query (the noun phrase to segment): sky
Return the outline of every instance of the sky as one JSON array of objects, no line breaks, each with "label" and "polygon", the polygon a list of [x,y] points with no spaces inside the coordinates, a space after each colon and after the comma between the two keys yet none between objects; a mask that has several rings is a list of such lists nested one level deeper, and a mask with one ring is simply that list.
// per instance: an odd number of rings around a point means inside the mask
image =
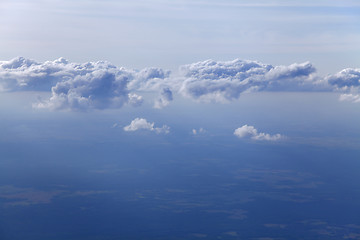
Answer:
[{"label": "sky", "polygon": [[[360,2],[348,0],[338,1],[283,1],[187,0],[121,1],[107,0],[51,1],[0,0],[0,238],[9,239],[142,239],[184,239],[234,239],[241,236],[246,239],[356,239],[360,234],[357,223],[360,198],[356,184],[360,180],[357,173],[360,144],[360,13]],[[79,221],[84,223],[77,229],[73,228]],[[177,229],[177,224],[183,224],[182,231]]]},{"label": "sky", "polygon": [[82,62],[106,60],[116,65],[133,68],[160,67],[176,70],[178,66],[208,59],[221,60],[228,60],[237,58],[254,60],[277,65],[286,65],[296,62],[312,61],[322,74],[331,74],[348,67],[355,67],[359,59],[359,32],[358,27],[359,17],[358,12],[360,4],[356,1],[237,1],[186,1],[182,0],[168,1],[162,0],[150,1],[54,1],[4,1],[0,3],[1,38],[0,43],[2,59],[7,60],[17,56],[35,59],[39,61],[53,60],[62,57],[74,62]]}]

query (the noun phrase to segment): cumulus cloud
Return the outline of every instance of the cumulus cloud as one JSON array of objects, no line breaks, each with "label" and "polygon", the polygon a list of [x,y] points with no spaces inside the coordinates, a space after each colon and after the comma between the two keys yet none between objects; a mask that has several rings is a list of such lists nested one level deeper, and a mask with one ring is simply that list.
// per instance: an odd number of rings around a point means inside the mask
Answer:
[{"label": "cumulus cloud", "polygon": [[342,89],[346,90],[352,87],[360,87],[360,69],[357,69],[347,68],[333,75],[328,76],[327,80],[330,84],[339,88]]},{"label": "cumulus cloud", "polygon": [[64,109],[73,110],[103,109],[108,108],[117,108],[127,103],[138,107],[143,101],[142,97],[132,92],[135,88],[130,88],[128,86],[147,87],[158,82],[169,75],[169,72],[161,69],[153,68],[149,68],[139,71],[115,66],[106,61],[90,62],[80,64],[68,62],[66,59],[62,58],[52,61],[48,61],[41,63],[20,57],[7,61],[0,61],[0,91],[51,91],[51,98],[33,105],[34,107],[43,108],[48,108],[54,110]]},{"label": "cumulus cloud", "polygon": [[184,95],[195,99],[219,102],[224,102],[238,98],[242,92],[259,91],[306,91],[318,89],[322,89],[321,84],[311,75],[315,72],[315,68],[308,62],[297,64],[297,63],[287,66],[274,66],[254,61],[236,59],[232,61],[217,61],[209,60],[182,66],[180,70],[184,78],[180,91]]},{"label": "cumulus cloud", "polygon": [[[112,72],[116,72],[117,67],[107,62],[102,61],[96,62],[90,62],[81,64],[73,63],[69,63],[66,59],[62,58],[52,61],[48,61],[41,63],[28,59],[22,57],[18,57],[8,61],[0,61],[0,83],[2,90],[7,91],[50,91],[51,89],[56,83],[69,80],[79,76],[84,76],[95,71],[102,70]],[[130,71],[128,71],[129,75]]]},{"label": "cumulus cloud", "polygon": [[171,88],[163,88],[158,99],[156,99],[154,104],[154,108],[160,109],[164,107],[168,106],[173,99],[173,95],[171,90],[169,89]]},{"label": "cumulus cloud", "polygon": [[144,130],[153,131],[157,133],[158,134],[162,133],[167,134],[170,132],[170,128],[166,125],[164,125],[160,128],[156,127],[154,127],[155,123],[153,122],[151,123],[146,120],[147,119],[141,118],[135,118],[131,123],[123,128],[125,132],[126,131],[131,131]]},{"label": "cumulus cloud", "polygon": [[348,68],[346,68],[335,74],[331,75],[329,75],[326,79],[329,84],[333,87],[335,91],[341,92],[344,93],[340,95],[339,100],[341,101],[360,102],[360,69]]},{"label": "cumulus cloud", "polygon": [[158,68],[146,68],[142,70],[138,72],[137,71],[136,77],[131,80],[128,85],[129,90],[148,91],[158,91],[158,90],[168,86],[168,84],[173,85],[171,80],[169,77],[171,72],[167,70],[165,70]]},{"label": "cumulus cloud", "polygon": [[235,129],[234,134],[236,136],[240,138],[250,137],[251,139],[256,140],[257,140],[276,141],[284,138],[285,137],[279,134],[272,135],[265,133],[259,133],[257,129],[253,126],[243,125],[242,127]]},{"label": "cumulus cloud", "polygon": [[47,108],[55,110],[65,109],[74,110],[102,109],[109,108],[118,108],[129,101],[130,99],[135,102],[134,98],[130,94],[130,98],[126,86],[128,78],[127,72],[110,72],[106,70],[97,70],[90,73],[63,81],[56,84],[51,90],[52,95],[49,100],[41,102],[36,105],[39,108]]},{"label": "cumulus cloud", "polygon": [[315,69],[310,62],[292,64],[287,66],[274,66],[255,61],[236,59],[232,61],[218,61],[208,60],[181,66],[178,74],[173,74],[169,71],[158,68],[146,68],[139,71],[115,66],[106,61],[90,62],[80,64],[68,62],[65,58],[40,63],[32,60],[19,57],[8,61],[0,61],[0,91],[51,91],[51,97],[34,105],[34,107],[56,110],[62,109],[71,110],[80,110],[118,108],[126,104],[137,106],[141,105],[144,100],[138,93],[144,91],[160,92],[160,96],[154,101],[154,108],[162,108],[166,106],[172,101],[174,93],[179,93],[183,96],[196,100],[215,102],[227,102],[239,98],[242,93],[256,91],[339,91],[346,94],[339,98],[345,100],[357,101],[356,97],[360,92],[360,69],[345,69],[335,74],[322,78],[315,75]]}]

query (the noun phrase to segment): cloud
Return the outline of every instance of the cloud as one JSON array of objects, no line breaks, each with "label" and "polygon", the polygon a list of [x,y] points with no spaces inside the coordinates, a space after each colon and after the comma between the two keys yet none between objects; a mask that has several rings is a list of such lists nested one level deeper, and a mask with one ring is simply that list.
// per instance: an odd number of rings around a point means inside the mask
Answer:
[{"label": "cloud", "polygon": [[141,106],[144,101],[143,97],[134,93],[129,93],[128,96],[129,100],[128,101],[129,104],[136,107],[139,106]]},{"label": "cloud", "polygon": [[[63,58],[51,61],[40,63],[30,59],[20,57],[7,61],[0,61],[0,91],[51,91],[51,97],[33,105],[34,107],[55,110],[68,110],[83,111],[94,109],[119,108],[125,104],[129,104],[133,106],[140,106],[144,100],[138,93],[145,91],[160,92],[160,96],[154,101],[154,108],[162,108],[166,106],[172,101],[174,93],[179,93],[183,96],[196,100],[208,102],[226,102],[237,99],[244,93],[258,91],[336,91],[353,95],[353,101],[357,101],[356,97],[360,92],[360,69],[347,68],[333,75],[321,78],[315,75],[315,69],[310,62],[296,63],[286,66],[274,66],[255,61],[237,59],[230,61],[218,61],[208,60],[181,66],[178,74],[173,74],[169,71],[158,68],[146,68],[139,71],[115,66],[108,62],[104,61],[81,63],[72,63]],[[340,96],[340,100],[350,100],[351,96]]]},{"label": "cloud", "polygon": [[32,106],[39,108],[48,108],[52,110],[58,110],[62,109],[73,110],[80,110],[118,108],[128,103],[134,106],[139,106],[143,101],[142,97],[132,92],[138,89],[129,88],[129,86],[137,86],[139,89],[144,83],[144,88],[156,83],[168,76],[170,72],[155,68],[149,68],[139,71],[115,66],[106,61],[90,62],[80,64],[68,62],[66,59],[62,58],[52,61],[48,61],[41,63],[21,57],[6,61],[0,61],[0,91],[51,91],[51,97]]},{"label": "cloud", "polygon": [[320,83],[311,75],[315,72],[315,68],[308,62],[297,64],[297,63],[287,66],[274,66],[254,61],[236,59],[232,61],[217,61],[209,60],[182,66],[180,70],[184,80],[179,91],[185,96],[195,99],[208,101],[223,102],[239,98],[240,94],[244,92],[257,91],[312,91],[316,89],[322,89]]},{"label": "cloud", "polygon": [[168,106],[173,99],[173,95],[171,90],[169,89],[171,88],[163,88],[158,99],[156,99],[154,104],[154,108],[160,109],[164,107]]},{"label": "cloud", "polygon": [[124,131],[135,131],[143,129],[144,130],[153,131],[157,133],[158,134],[162,133],[167,134],[170,132],[170,128],[168,126],[164,125],[160,128],[154,128],[154,125],[156,124],[148,122],[146,119],[142,118],[135,118],[129,125],[124,127]]},{"label": "cloud", "polygon": [[355,103],[360,102],[360,94],[354,95],[356,94],[341,94],[339,98],[340,101],[349,101]]},{"label": "cloud", "polygon": [[167,70],[165,70],[158,68],[146,68],[136,73],[136,77],[129,82],[128,87],[129,90],[138,91],[158,91],[158,90],[168,86],[169,84],[173,86],[171,79],[169,79],[170,74],[171,72]]},{"label": "cloud", "polygon": [[279,134],[272,135],[265,133],[258,133],[258,130],[253,126],[243,125],[242,127],[238,128],[234,131],[234,135],[240,138],[250,137],[251,139],[256,140],[257,140],[276,141],[284,138],[285,137]]},{"label": "cloud", "polygon": [[327,80],[331,85],[335,86],[340,89],[347,90],[352,87],[360,87],[360,69],[347,68],[333,75],[327,76]]},{"label": "cloud", "polygon": [[106,71],[114,73],[118,71],[126,71],[129,75],[131,72],[124,69],[119,69],[115,66],[105,61],[93,62],[89,62],[81,64],[73,63],[68,62],[66,59],[62,58],[52,61],[48,61],[41,63],[21,57],[18,57],[8,61],[0,61],[0,86],[3,91],[50,91],[51,89],[56,83],[73,79],[80,76],[84,76],[100,70]]},{"label": "cloud", "polygon": [[335,91],[341,92],[344,93],[340,95],[339,100],[342,101],[347,101],[357,103],[355,102],[360,102],[360,69],[348,68],[346,68],[335,74],[327,76],[326,79],[327,83],[332,86]]},{"label": "cloud", "polygon": [[195,135],[206,133],[206,130],[202,128],[197,129],[199,130],[193,129],[192,130],[192,134]]},{"label": "cloud", "polygon": [[63,109],[68,110],[83,110],[113,108],[119,108],[130,100],[134,103],[139,101],[135,101],[136,97],[129,95],[126,85],[129,77],[127,72],[110,72],[106,70],[97,70],[82,76],[78,76],[58,83],[51,89],[52,96],[48,100],[38,103],[35,107],[42,108],[48,108],[54,110],[59,110]]}]

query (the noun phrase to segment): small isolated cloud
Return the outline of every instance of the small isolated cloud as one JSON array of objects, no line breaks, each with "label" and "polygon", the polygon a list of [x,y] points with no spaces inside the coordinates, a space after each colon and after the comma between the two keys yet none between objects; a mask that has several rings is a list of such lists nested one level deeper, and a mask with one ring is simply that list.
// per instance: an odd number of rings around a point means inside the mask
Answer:
[{"label": "small isolated cloud", "polygon": [[315,72],[315,68],[308,62],[299,64],[295,63],[288,66],[274,66],[254,61],[236,59],[232,61],[217,61],[209,60],[182,66],[180,70],[184,78],[180,91],[183,95],[194,99],[219,102],[224,102],[239,98],[242,92],[259,91],[312,91],[317,89],[321,89],[320,83],[311,76]]},{"label": "small isolated cloud", "polygon": [[124,131],[131,131],[144,130],[153,131],[157,133],[158,134],[162,133],[167,134],[170,132],[170,128],[166,125],[164,125],[160,128],[156,127],[154,127],[155,123],[154,122],[152,123],[148,122],[146,119],[142,118],[135,118],[129,125],[124,127]]},{"label": "small isolated cloud", "polygon": [[265,133],[259,133],[257,129],[253,126],[243,125],[242,127],[238,128],[234,131],[234,135],[240,138],[250,137],[251,139],[255,140],[264,141],[262,140],[271,141],[276,141],[284,138],[285,137],[279,134],[272,135]]},{"label": "small isolated cloud", "polygon": [[160,96],[156,101],[155,99],[154,108],[160,109],[164,107],[168,106],[173,99],[173,95],[171,90],[169,89],[171,88],[163,88],[160,94]]},{"label": "small isolated cloud", "polygon": [[193,129],[192,130],[192,134],[195,135],[202,134],[206,132],[206,130],[202,128],[197,129],[199,130]]}]

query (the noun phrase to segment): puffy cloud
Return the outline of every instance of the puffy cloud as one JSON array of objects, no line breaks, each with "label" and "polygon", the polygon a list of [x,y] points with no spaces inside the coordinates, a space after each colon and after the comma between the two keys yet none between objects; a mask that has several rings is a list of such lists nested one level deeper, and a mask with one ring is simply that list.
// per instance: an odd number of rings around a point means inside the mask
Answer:
[{"label": "puffy cloud", "polygon": [[89,62],[81,64],[68,62],[65,58],[60,58],[54,61],[48,61],[41,63],[20,57],[7,61],[0,61],[0,90],[5,91],[51,91],[51,98],[33,105],[34,107],[45,108],[49,108],[53,110],[65,109],[72,110],[82,110],[95,109],[116,108],[121,107],[123,104],[128,103],[134,106],[139,106],[143,101],[142,97],[129,91],[136,89],[129,89],[129,86],[135,86],[144,83],[147,88],[146,82],[150,85],[155,83],[168,76],[170,73],[156,68],[150,68],[139,71],[118,67],[104,61],[94,62]]},{"label": "puffy cloud", "polygon": [[331,75],[329,75],[326,79],[329,84],[329,85],[333,86],[334,90],[344,93],[340,95],[339,100],[341,101],[360,102],[360,69],[347,68],[335,74]]},{"label": "puffy cloud", "polygon": [[129,82],[128,86],[129,90],[151,91],[156,91],[163,88],[168,86],[170,83],[172,86],[172,82],[170,78],[169,80],[170,72],[170,71],[165,70],[158,68],[145,68],[137,73],[135,78],[131,81]]},{"label": "puffy cloud", "polygon": [[143,129],[143,130],[147,130],[156,132],[158,134],[162,133],[167,134],[170,132],[170,128],[168,126],[164,125],[160,128],[154,127],[154,122],[152,123],[148,122],[146,119],[142,118],[135,118],[129,125],[124,127],[124,131],[135,131]]},{"label": "puffy cloud", "polygon": [[[129,95],[126,86],[129,77],[127,72],[118,72],[114,73],[106,70],[97,70],[82,76],[77,76],[74,78],[69,79],[65,81],[59,82],[51,89],[52,95],[49,100],[44,101],[37,104],[37,107],[42,108],[47,108],[55,110],[63,109],[76,110],[101,109],[110,108],[118,108],[129,101]],[[130,98],[134,103],[134,97],[130,96]]]},{"label": "puffy cloud", "polygon": [[142,97],[134,93],[141,91],[160,91],[160,96],[155,100],[154,108],[162,108],[168,105],[173,99],[173,92],[196,100],[222,102],[226,102],[239,98],[242,93],[254,91],[330,91],[337,90],[347,94],[353,94],[353,99],[348,95],[340,96],[341,100],[357,101],[356,97],[360,92],[360,69],[345,69],[336,74],[323,78],[315,76],[315,69],[309,62],[292,64],[288,66],[274,66],[254,61],[236,59],[232,61],[217,61],[209,60],[181,66],[178,75],[174,74],[170,75],[170,72],[159,68],[146,68],[140,71],[118,67],[104,61],[83,63],[81,64],[69,62],[63,58],[41,63],[32,60],[19,57],[8,61],[0,61],[0,91],[51,91],[51,97],[34,105],[39,108],[78,110],[118,108],[126,104],[138,107],[144,101]]},{"label": "puffy cloud", "polygon": [[360,69],[357,69],[347,68],[333,75],[328,76],[327,80],[330,84],[335,86],[339,88],[340,89],[344,89],[344,90],[348,89],[352,87],[360,87]]},{"label": "puffy cloud", "polygon": [[[102,61],[96,62],[90,62],[82,64],[73,63],[69,63],[66,59],[62,58],[52,61],[47,61],[43,63],[39,63],[33,60],[26,59],[22,57],[18,57],[8,61],[0,61],[0,81],[1,89],[5,91],[50,91],[51,89],[56,83],[73,79],[79,76],[84,76],[95,71],[101,70],[115,73],[117,71],[125,71],[125,69],[117,69],[117,67],[107,62]],[[130,70],[126,72],[130,74]]]},{"label": "puffy cloud", "polygon": [[173,95],[171,90],[169,89],[171,88],[163,88],[160,94],[160,96],[156,101],[155,99],[154,108],[160,109],[167,106],[173,99]]},{"label": "puffy cloud", "polygon": [[312,76],[316,69],[308,62],[286,66],[278,66],[274,67],[270,65],[254,61],[236,59],[232,61],[218,61],[209,60],[182,66],[180,70],[185,79],[181,85],[180,92],[184,95],[195,99],[222,102],[232,100],[238,98],[241,93],[251,91],[308,91],[322,88],[318,82]]},{"label": "puffy cloud", "polygon": [[234,135],[240,138],[250,137],[251,139],[256,140],[257,140],[276,141],[284,138],[285,137],[279,134],[272,135],[265,133],[259,133],[257,129],[253,126],[243,125],[242,127],[238,128],[234,131]]}]

